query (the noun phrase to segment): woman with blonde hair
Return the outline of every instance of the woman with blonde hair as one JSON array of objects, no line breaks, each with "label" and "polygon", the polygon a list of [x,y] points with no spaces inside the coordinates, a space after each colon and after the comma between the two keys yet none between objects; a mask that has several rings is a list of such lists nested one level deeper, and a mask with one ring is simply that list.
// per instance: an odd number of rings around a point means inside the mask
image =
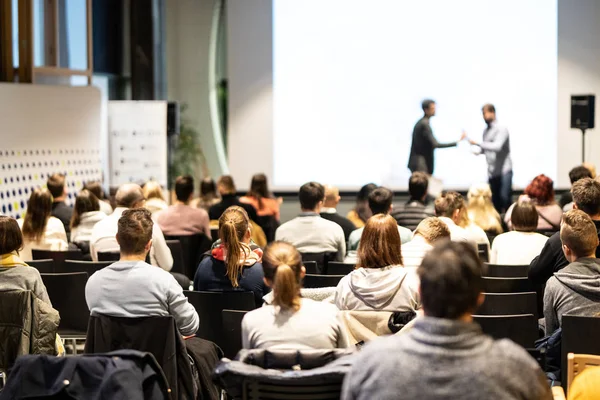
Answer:
[{"label": "woman with blonde hair", "polygon": [[310,349],[328,349],[348,347],[348,341],[338,317],[339,312],[335,306],[327,303],[314,301],[300,296],[301,283],[306,271],[302,263],[301,255],[293,245],[285,242],[277,241],[266,247],[262,263],[265,282],[273,291],[273,302],[245,315],[242,324],[243,348],[260,348],[295,349],[299,350]]},{"label": "woman with blonde hair", "polygon": [[159,183],[155,181],[148,181],[142,188],[145,200],[144,207],[150,211],[153,215],[158,212],[166,209],[168,206],[163,194],[162,189]]},{"label": "woman with blonde hair", "polygon": [[503,231],[500,216],[494,207],[492,201],[492,193],[489,184],[473,184],[469,190],[467,195],[468,201],[468,205],[467,207],[469,219],[475,224],[484,230],[488,235],[500,235]]},{"label": "woman with blonde hair", "polygon": [[421,307],[420,297],[418,293],[418,278],[414,269],[404,269],[401,249],[401,241],[396,221],[391,215],[377,214],[368,220],[363,231],[357,254],[358,261],[356,269],[342,279],[337,286],[334,301],[339,310],[373,311],[414,311]]}]

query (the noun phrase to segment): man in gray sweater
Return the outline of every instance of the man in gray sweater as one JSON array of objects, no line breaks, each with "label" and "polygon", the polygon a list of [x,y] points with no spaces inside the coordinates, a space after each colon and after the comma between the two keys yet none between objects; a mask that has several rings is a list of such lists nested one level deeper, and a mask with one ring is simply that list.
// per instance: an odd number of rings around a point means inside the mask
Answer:
[{"label": "man in gray sweater", "polygon": [[565,258],[571,263],[556,273],[547,282],[544,294],[544,315],[547,334],[551,334],[561,326],[562,316],[565,314],[591,317],[600,313],[600,261],[596,257],[596,249],[599,243],[596,225],[589,215],[579,210],[572,210],[564,214],[561,226],[560,237]]},{"label": "man in gray sweater", "polygon": [[471,314],[483,301],[481,270],[482,266],[474,249],[466,243],[444,242],[435,246],[424,259],[417,271],[420,278],[420,291],[425,317],[417,319],[413,327],[406,333],[371,341],[358,356],[344,382],[342,399],[426,399],[553,399],[544,375],[535,360],[522,348],[507,339],[497,341],[482,333],[481,328],[473,322]]}]

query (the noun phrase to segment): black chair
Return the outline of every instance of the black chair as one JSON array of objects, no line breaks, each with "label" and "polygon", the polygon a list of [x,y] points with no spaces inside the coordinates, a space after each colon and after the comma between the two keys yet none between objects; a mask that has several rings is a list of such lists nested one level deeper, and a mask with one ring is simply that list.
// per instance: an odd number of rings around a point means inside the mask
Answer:
[{"label": "black chair", "polygon": [[559,232],[555,229],[548,229],[546,230],[536,230],[536,232],[546,236],[549,237],[553,236],[556,232]]},{"label": "black chair", "polygon": [[[212,241],[203,233],[192,235],[183,235],[179,236],[165,235],[165,240],[177,240],[180,242],[181,246],[183,261],[183,274],[187,276],[191,280],[193,280],[196,270],[202,258],[203,254],[211,249]],[[176,257],[174,253],[172,257]]]},{"label": "black chair", "polygon": [[321,252],[319,253],[301,253],[302,258],[302,262],[313,261],[317,263],[317,273],[321,274],[324,272],[329,261],[335,260],[336,253],[326,252]]},{"label": "black chair", "polygon": [[269,215],[267,216],[257,216],[257,220],[255,221],[263,230],[265,234],[268,243],[269,243],[275,240],[275,232],[280,224],[276,219],[274,215]]},{"label": "black chair", "polygon": [[345,275],[316,275],[306,274],[304,278],[304,288],[315,288],[332,287],[336,287],[340,281]]},{"label": "black chair", "polygon": [[[341,262],[331,261],[327,264],[326,272],[327,275],[347,275],[355,269],[355,264],[350,264]],[[307,273],[309,273],[308,271],[307,269]]]},{"label": "black chair", "polygon": [[525,348],[530,348],[534,347],[534,343],[538,338],[538,326],[537,319],[531,314],[525,314],[523,315],[504,315],[500,316],[490,315],[473,315],[474,321],[478,323],[481,327],[483,332],[497,339],[508,338]]},{"label": "black chair", "polygon": [[484,268],[484,276],[487,277],[514,278],[527,278],[528,275],[529,265],[510,265],[490,264],[486,264],[486,268]]},{"label": "black chair", "polygon": [[28,261],[26,263],[30,266],[35,268],[41,273],[51,273],[55,272],[54,269],[54,260],[52,259],[42,259],[38,260],[34,260]]},{"label": "black chair", "polygon": [[65,260],[82,260],[82,254],[81,250],[77,249],[78,250],[58,251],[40,250],[32,249],[32,256],[33,260],[41,260],[50,259],[54,260],[54,266],[55,270],[63,268]]},{"label": "black chair", "polygon": [[215,243],[219,238],[219,229],[217,228],[211,228],[211,235],[212,241],[211,245]]},{"label": "black chair", "polygon": [[98,257],[98,261],[112,261],[112,262],[121,260],[120,259],[120,252],[99,252],[97,253]]},{"label": "black chair", "polygon": [[248,311],[225,309],[222,312],[222,323],[223,345],[221,348],[226,358],[234,359],[237,354],[242,348],[242,332],[241,325],[244,317]]},{"label": "black chair", "polygon": [[476,313],[478,315],[509,315],[532,314],[537,318],[538,314],[537,307],[537,294],[534,292],[524,292],[522,293],[486,293],[484,302],[478,309]]},{"label": "black chair", "polygon": [[567,353],[583,354],[600,355],[600,342],[597,335],[600,331],[600,317],[587,317],[568,315],[563,315],[561,321],[562,334],[561,343],[561,367],[563,388],[567,389]]},{"label": "black chair", "polygon": [[479,259],[483,262],[488,262],[489,260],[489,248],[487,244],[488,243],[478,243],[477,245],[478,249],[478,253]]},{"label": "black chair", "polygon": [[309,274],[318,274],[318,271],[317,262],[313,261],[304,261],[303,264],[306,270],[306,273]]},{"label": "black chair", "polygon": [[170,272],[184,274],[185,272],[185,264],[183,256],[183,250],[181,244],[178,240],[166,240],[166,243],[170,250],[173,260],[173,264],[172,268]]},{"label": "black chair", "polygon": [[96,272],[109,265],[114,263],[111,261],[100,261],[96,262],[90,261],[70,260],[66,260],[62,269],[58,270],[57,268],[55,271],[57,273],[82,272],[87,272],[89,277]]},{"label": "black chair", "polygon": [[483,277],[483,288],[485,293],[509,293],[528,292],[535,291],[532,284],[527,278],[511,278],[489,277]]}]

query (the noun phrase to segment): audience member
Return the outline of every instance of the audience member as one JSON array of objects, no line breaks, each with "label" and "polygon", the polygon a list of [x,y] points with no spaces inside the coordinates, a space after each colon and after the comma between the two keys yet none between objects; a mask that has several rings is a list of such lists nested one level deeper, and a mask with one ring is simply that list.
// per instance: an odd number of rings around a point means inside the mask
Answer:
[{"label": "audience member", "polygon": [[445,223],[436,217],[428,217],[419,224],[414,232],[412,240],[408,243],[402,245],[402,255],[405,268],[412,267],[417,268],[421,263],[426,254],[432,249],[434,244],[440,240],[446,239],[450,240],[451,235],[449,229]]},{"label": "audience member", "polygon": [[242,334],[243,348],[252,349],[256,348],[269,349],[293,349],[298,350],[344,348],[348,347],[347,337],[338,317],[338,310],[334,305],[323,302],[314,301],[300,296],[301,283],[306,271],[302,264],[301,254],[291,245],[284,242],[274,242],[266,247],[262,262],[266,284],[273,289],[273,303],[246,314],[242,323]]},{"label": "audience member", "polygon": [[475,184],[477,185],[472,185],[467,194],[468,204],[467,208],[468,212],[468,216],[471,221],[485,231],[486,234],[493,236],[500,235],[503,231],[500,216],[494,207],[492,200],[492,193],[489,184]]},{"label": "audience member", "polygon": [[208,212],[211,207],[216,204],[221,200],[217,191],[216,183],[213,179],[209,177],[205,177],[200,183],[199,198],[192,200],[191,205],[197,208],[201,208]]},{"label": "audience member", "polygon": [[[555,196],[552,179],[542,174],[535,177],[531,183],[524,189],[524,194],[519,201],[531,200],[535,206],[539,216],[537,230],[559,231],[560,227],[560,223],[563,212],[561,207],[555,201]],[[507,211],[504,219],[508,226],[512,229],[511,215],[516,202]]]},{"label": "audience member", "polygon": [[148,181],[143,187],[143,195],[145,199],[144,207],[150,211],[153,215],[159,212],[168,208],[168,205],[164,197],[163,192],[161,186],[158,182],[154,181]]},{"label": "audience member", "polygon": [[438,218],[446,224],[450,232],[452,241],[458,241],[469,242],[475,245],[476,241],[472,239],[467,231],[459,225],[460,224],[464,207],[464,200],[462,195],[456,192],[444,192],[440,197],[435,200],[435,212]]},{"label": "audience member", "polygon": [[529,265],[533,259],[539,255],[547,241],[548,237],[536,232],[538,220],[538,214],[534,205],[529,202],[520,202],[515,205],[512,212],[512,223],[514,231],[508,232],[501,234],[494,239],[490,255],[490,264],[515,265]]},{"label": "audience member", "polygon": [[463,243],[446,242],[436,246],[425,258],[418,270],[423,307],[425,317],[416,319],[414,325],[407,333],[378,339],[368,343],[358,355],[344,381],[342,399],[349,400],[373,399],[384,400],[401,398],[430,400],[437,399],[553,399],[545,376],[535,360],[521,347],[506,339],[495,340],[483,334],[478,324],[474,323],[471,315],[484,300],[482,292],[481,262],[473,248]]},{"label": "audience member", "polygon": [[176,178],[174,192],[175,190],[176,200],[174,204],[156,214],[156,221],[165,235],[174,236],[181,236],[192,235],[202,233],[211,239],[209,219],[208,214],[205,210],[192,207],[189,204],[193,196],[194,188],[194,178],[186,174],[186,176],[180,176]]},{"label": "audience member", "polygon": [[68,238],[70,234],[70,224],[73,212],[73,208],[67,205],[65,201],[67,198],[67,190],[65,182],[65,174],[56,173],[47,178],[47,187],[53,199],[52,204],[52,216],[58,218],[63,224],[63,226]]},{"label": "audience member", "polygon": [[358,261],[356,270],[342,278],[337,287],[334,301],[339,310],[371,311],[414,311],[421,307],[418,291],[418,279],[414,270],[403,267],[400,236],[395,219],[389,215],[383,214],[376,214],[367,221],[358,251]]},{"label": "audience member", "polygon": [[246,212],[243,208],[236,206],[231,206],[219,217],[219,235],[220,241],[216,242],[211,251],[210,256],[205,257],[198,266],[194,279],[194,290],[230,290],[240,288],[244,290],[253,292],[257,306],[262,304],[262,298],[265,293],[264,276],[261,263],[263,252],[258,246],[251,242],[250,221]]},{"label": "audience member", "polygon": [[[152,246],[155,229],[150,211],[143,208],[119,210],[118,206],[114,213],[119,213],[116,237],[120,250],[121,260],[94,273],[88,280],[85,290],[86,301],[91,314],[96,316],[101,315],[130,318],[154,316],[173,316],[180,333],[184,336],[194,335],[199,327],[199,318],[197,312],[184,295],[181,287],[172,275],[161,269],[154,267],[144,262]],[[135,184],[141,197],[141,188]]]},{"label": "audience member", "polygon": [[[393,208],[392,204],[393,200],[393,192],[387,188],[379,187],[372,192],[369,196],[368,202],[372,215],[382,214],[387,215],[391,212]],[[360,244],[361,238],[364,228],[364,227],[357,229],[351,233],[348,242],[348,250],[354,251],[358,249]],[[402,226],[397,225],[397,229],[399,233],[402,243],[408,243],[412,238],[412,231]]]},{"label": "audience member", "polygon": [[[537,284],[543,284],[554,274],[566,266],[570,262],[565,258],[559,232],[551,236],[548,240],[538,256],[532,260],[528,274],[530,280]],[[589,215],[595,224],[599,238],[600,236],[600,183],[590,178],[584,178],[573,184],[572,191],[574,203],[574,208],[582,211]],[[596,256],[600,258],[600,248],[596,248]]]},{"label": "audience member", "polygon": [[372,214],[368,205],[368,198],[371,192],[375,190],[378,186],[373,183],[369,183],[361,187],[357,195],[356,204],[354,208],[348,213],[346,217],[358,228],[364,227],[365,223],[372,215]]},{"label": "audience member", "polygon": [[106,215],[110,215],[113,211],[112,207],[109,202],[106,198],[104,191],[100,182],[98,181],[91,181],[85,183],[84,188],[88,190],[92,193],[98,198],[100,211],[104,212]]},{"label": "audience member", "polygon": [[335,253],[335,261],[343,261],[346,249],[346,245],[343,231],[341,227],[334,222],[322,218],[319,214],[322,207],[325,194],[324,188],[321,184],[314,182],[303,184],[299,191],[299,196],[301,211],[299,216],[281,225],[277,230],[275,234],[275,240],[288,242],[297,248],[300,253]]},{"label": "audience member", "polygon": [[219,220],[221,216],[229,207],[236,206],[243,208],[246,212],[251,221],[257,222],[257,215],[256,210],[252,205],[240,202],[236,194],[236,187],[232,177],[228,175],[220,177],[217,182],[218,191],[221,197],[221,201],[211,206],[208,212],[209,214],[210,220]]},{"label": "audience member", "polygon": [[560,237],[564,254],[570,264],[556,273],[547,281],[544,293],[544,316],[547,335],[551,334],[561,326],[562,316],[566,314],[592,317],[600,312],[600,259],[597,259],[595,253],[599,243],[597,228],[589,215],[579,210],[573,210],[564,214],[561,226]]},{"label": "audience member", "polygon": [[[136,184],[123,184],[118,190],[115,196],[116,203],[116,207],[112,214],[108,216],[96,224],[92,230],[90,241],[90,251],[92,260],[98,261],[98,252],[120,252],[120,247],[116,235],[118,231],[118,222],[124,212],[128,209],[135,209],[144,207],[144,195],[141,187]],[[152,228],[152,245],[149,251],[150,260],[151,264],[159,267],[169,272],[173,265],[173,259],[169,248],[166,243],[163,233],[158,225],[154,224]]]},{"label": "audience member", "polygon": [[323,206],[320,211],[320,216],[325,219],[334,222],[340,226],[344,232],[345,240],[348,241],[350,235],[357,227],[348,219],[342,216],[338,213],[336,208],[338,205],[341,199],[338,188],[330,185],[325,185],[325,198]]},{"label": "audience member", "polygon": [[[569,175],[571,186],[576,182],[581,179],[586,178],[593,178],[592,173],[589,169],[582,165],[577,166],[570,170]],[[561,197],[559,201],[559,205],[565,212],[573,209],[573,199],[572,195],[570,191],[564,193]]]},{"label": "audience member", "polygon": [[470,220],[466,204],[463,198],[462,203],[459,215],[458,225],[466,231],[471,241],[479,245],[485,245],[489,253],[490,245],[489,239],[485,231],[480,227]]},{"label": "audience member", "polygon": [[70,225],[71,229],[71,242],[76,243],[89,243],[92,234],[92,230],[96,223],[103,219],[107,216],[104,212],[100,211],[100,206],[97,197],[90,191],[86,189],[82,189],[76,197],[74,210]]},{"label": "audience member", "polygon": [[256,174],[252,177],[250,189],[246,195],[240,198],[240,202],[252,205],[256,211],[258,217],[273,216],[278,223],[280,219],[279,202],[268,189],[268,183],[266,175],[261,173],[262,174]]},{"label": "audience member", "polygon": [[48,190],[38,188],[32,192],[28,201],[26,214],[23,219],[19,219],[18,223],[22,231],[23,237],[23,248],[20,252],[21,257],[25,260],[32,260],[32,249],[59,251],[66,251],[68,248],[68,241],[64,226],[58,218],[51,216],[52,210],[52,196]]},{"label": "audience member", "polygon": [[409,180],[409,185],[408,189],[410,198],[406,203],[398,207],[394,207],[392,215],[400,226],[404,226],[413,232],[420,222],[427,218],[435,215],[433,208],[426,206],[425,201],[428,195],[429,176],[426,173],[417,171],[412,174]]}]

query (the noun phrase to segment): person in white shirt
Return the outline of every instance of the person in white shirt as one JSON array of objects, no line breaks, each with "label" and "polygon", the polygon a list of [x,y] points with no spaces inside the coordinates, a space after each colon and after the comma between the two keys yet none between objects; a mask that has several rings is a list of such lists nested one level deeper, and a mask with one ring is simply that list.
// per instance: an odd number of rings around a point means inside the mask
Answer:
[{"label": "person in white shirt", "polygon": [[63,251],[68,250],[68,244],[66,232],[63,223],[57,218],[51,216],[53,200],[49,190],[38,188],[33,191],[28,201],[26,214],[24,218],[17,221],[22,232],[23,236],[23,248],[19,253],[21,258],[26,261],[32,260],[32,249],[40,250]]},{"label": "person in white shirt", "polygon": [[319,214],[322,207],[325,194],[324,188],[321,184],[314,182],[310,182],[305,184],[300,188],[299,197],[301,208],[301,212],[299,216],[281,225],[275,232],[275,240],[288,242],[293,245],[301,253],[335,253],[335,261],[343,261],[346,250],[346,246],[343,229],[334,222],[322,218]]},{"label": "person in white shirt", "polygon": [[94,225],[105,218],[106,214],[100,210],[99,200],[97,198],[92,192],[84,188],[76,197],[75,204],[70,226],[71,228],[71,242],[76,243],[89,243]]},{"label": "person in white shirt", "polygon": [[514,231],[508,232],[500,235],[495,238],[493,242],[490,257],[490,264],[519,265],[529,265],[533,259],[540,254],[549,237],[536,232],[539,217],[535,206],[530,202],[518,202],[513,209],[511,218]]},{"label": "person in white shirt", "polygon": [[462,195],[456,192],[445,192],[435,200],[435,212],[437,217],[445,223],[450,231],[452,241],[463,242],[470,242],[477,249],[477,242],[467,230],[460,226],[463,212],[465,211],[464,199]]},{"label": "person in white shirt", "polygon": [[301,282],[305,275],[305,271],[300,254],[292,245],[284,242],[274,242],[267,246],[263,255],[262,263],[265,283],[273,289],[273,302],[246,314],[242,322],[242,336],[243,348],[250,349],[292,349],[297,350],[345,348],[349,346],[348,340],[339,318],[339,311],[333,304],[314,301],[300,296]]},{"label": "person in white shirt", "polygon": [[[96,224],[92,230],[90,241],[90,251],[92,260],[98,261],[98,252],[118,252],[120,248],[119,244],[116,239],[119,219],[125,210],[139,208],[144,206],[144,198],[142,190],[140,186],[136,184],[123,184],[118,190],[115,197],[117,206],[111,215],[105,218]],[[150,260],[152,265],[158,266],[166,271],[170,271],[173,265],[173,258],[169,248],[166,243],[163,233],[158,225],[154,224],[152,232],[152,240],[153,244],[150,250]]]},{"label": "person in white shirt", "polygon": [[422,261],[425,256],[433,247],[435,241],[446,239],[450,240],[450,231],[448,227],[443,221],[436,217],[430,217],[421,221],[414,232],[412,240],[408,243],[402,245],[402,250],[403,264],[405,268],[415,268],[420,266]]}]

